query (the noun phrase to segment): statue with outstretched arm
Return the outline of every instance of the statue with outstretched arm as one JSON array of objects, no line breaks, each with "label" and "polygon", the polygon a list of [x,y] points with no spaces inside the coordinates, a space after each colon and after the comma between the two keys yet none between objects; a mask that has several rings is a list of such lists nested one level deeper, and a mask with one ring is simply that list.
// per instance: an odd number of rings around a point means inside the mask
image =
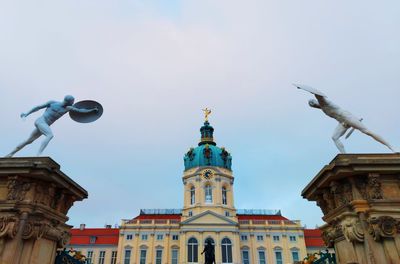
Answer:
[{"label": "statue with outstretched arm", "polygon": [[215,264],[215,251],[214,247],[209,240],[207,240],[203,252],[201,252],[201,254],[202,256],[205,252],[205,264]]},{"label": "statue with outstretched arm", "polygon": [[341,108],[332,102],[328,100],[326,95],[314,88],[305,85],[301,85],[293,84],[298,88],[314,94],[317,99],[310,99],[309,102],[310,107],[320,109],[328,116],[332,118],[337,120],[339,123],[334,132],[332,138],[335,144],[341,153],[346,153],[343,145],[340,139],[346,132],[350,128],[356,129],[388,147],[391,151],[395,152],[391,145],[381,137],[371,131],[361,122],[362,120],[349,112]]},{"label": "statue with outstretched arm", "polygon": [[6,157],[11,157],[17,152],[27,145],[30,144],[42,135],[46,136],[45,137],[40,147],[37,155],[39,156],[43,151],[53,137],[52,131],[50,127],[53,123],[65,114],[70,111],[81,113],[90,113],[98,110],[97,108],[89,109],[77,108],[73,106],[74,102],[74,97],[70,95],[67,95],[62,102],[50,101],[44,104],[37,106],[33,108],[29,111],[21,114],[21,118],[24,118],[33,113],[41,109],[46,108],[45,113],[36,120],[34,124],[36,128],[32,132],[28,139],[19,144],[13,151],[9,153]]}]

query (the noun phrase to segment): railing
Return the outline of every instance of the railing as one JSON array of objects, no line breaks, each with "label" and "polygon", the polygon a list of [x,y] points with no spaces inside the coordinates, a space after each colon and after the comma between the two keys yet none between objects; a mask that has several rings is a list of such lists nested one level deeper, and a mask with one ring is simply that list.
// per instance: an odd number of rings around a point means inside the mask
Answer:
[{"label": "railing", "polygon": [[293,225],[301,225],[301,222],[298,220],[258,220],[239,220],[239,224],[244,225],[286,225],[284,226]]},{"label": "railing", "polygon": [[[302,224],[301,223],[300,220],[260,220],[255,219],[251,220],[240,220],[238,221],[240,225],[282,225],[287,226],[294,225],[298,226]],[[150,224],[159,225],[174,224],[178,224],[180,223],[180,219],[143,219],[137,220],[139,219],[135,219],[131,220],[123,220],[123,224]]]},{"label": "railing", "polygon": [[159,225],[174,224],[178,224],[180,223],[180,219],[139,219],[140,220],[136,219],[132,220],[123,220],[123,224],[150,224]]}]

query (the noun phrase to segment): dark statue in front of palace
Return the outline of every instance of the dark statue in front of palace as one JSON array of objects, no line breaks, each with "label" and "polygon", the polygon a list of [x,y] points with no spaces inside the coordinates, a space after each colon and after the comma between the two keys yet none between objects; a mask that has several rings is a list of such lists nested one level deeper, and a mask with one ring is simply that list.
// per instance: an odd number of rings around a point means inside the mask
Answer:
[{"label": "dark statue in front of palace", "polygon": [[215,264],[215,252],[214,247],[211,242],[212,241],[207,240],[203,252],[201,254],[205,253],[205,264]]}]

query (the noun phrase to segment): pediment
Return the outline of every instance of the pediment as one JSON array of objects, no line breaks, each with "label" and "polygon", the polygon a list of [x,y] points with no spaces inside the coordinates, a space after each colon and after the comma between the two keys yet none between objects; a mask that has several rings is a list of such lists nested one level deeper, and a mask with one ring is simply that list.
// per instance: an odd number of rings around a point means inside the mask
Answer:
[{"label": "pediment", "polygon": [[183,222],[180,223],[183,225],[229,225],[231,226],[239,224],[226,217],[215,213],[211,211],[206,211]]}]

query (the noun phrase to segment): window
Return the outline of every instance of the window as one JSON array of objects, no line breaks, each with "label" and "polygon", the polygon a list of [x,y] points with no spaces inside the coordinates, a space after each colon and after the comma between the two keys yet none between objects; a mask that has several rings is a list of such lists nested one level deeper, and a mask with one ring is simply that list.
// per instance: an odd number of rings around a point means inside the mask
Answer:
[{"label": "window", "polygon": [[146,234],[142,234],[141,239],[143,240],[147,240],[148,239],[148,235]]},{"label": "window", "polygon": [[156,249],[156,263],[154,264],[161,264],[162,262],[162,250],[158,249],[157,251]]},{"label": "window", "polygon": [[93,262],[92,261],[93,255],[93,251],[87,251],[87,257],[86,255],[87,259],[87,262],[88,264],[92,264]]},{"label": "window", "polygon": [[171,264],[178,264],[178,251],[177,249],[173,249],[172,251],[171,258]]},{"label": "window", "polygon": [[295,242],[296,240],[296,236],[289,236],[289,240],[292,242]]},{"label": "window", "polygon": [[273,238],[274,243],[275,242],[279,242],[280,241],[280,237],[278,235],[274,235]]},{"label": "window", "polygon": [[225,216],[227,217],[231,216],[230,215],[229,211],[225,211]]},{"label": "window", "polygon": [[132,240],[133,236],[133,235],[130,234],[126,236],[126,240]]},{"label": "window", "polygon": [[299,261],[299,255],[298,251],[292,251],[292,256],[293,262],[298,261]]},{"label": "window", "polygon": [[232,244],[230,239],[228,238],[224,238],[222,241],[221,245],[222,259],[222,263],[232,263]]},{"label": "window", "polygon": [[162,234],[158,234],[157,236],[157,240],[163,240],[163,235]]},{"label": "window", "polygon": [[111,264],[116,264],[117,255],[117,251],[112,251],[111,258]]},{"label": "window", "polygon": [[124,264],[130,264],[131,250],[125,250],[124,260]]},{"label": "window", "polygon": [[248,239],[247,235],[241,235],[240,237],[242,241],[247,241]]},{"label": "window", "polygon": [[242,253],[242,263],[245,264],[250,264],[249,257],[249,252],[247,250],[243,250]]},{"label": "window", "polygon": [[188,255],[188,262],[191,263],[197,263],[198,261],[198,243],[196,239],[194,238],[190,238],[188,242],[188,251],[187,249]]},{"label": "window", "polygon": [[279,251],[275,251],[275,254],[276,264],[283,264],[282,254],[283,253]]},{"label": "window", "polygon": [[225,205],[227,205],[227,191],[225,187],[222,187],[222,203]]},{"label": "window", "polygon": [[207,185],[205,188],[205,202],[207,203],[211,203],[213,202],[212,199],[213,201],[212,196],[212,187],[211,185]]},{"label": "window", "polygon": [[176,240],[175,241],[179,240],[179,235],[172,235],[172,240]]},{"label": "window", "polygon": [[94,244],[96,241],[96,236],[90,236],[90,241],[89,242],[90,244]]},{"label": "window", "polygon": [[264,236],[262,235],[257,235],[257,241],[263,241],[264,240]]},{"label": "window", "polygon": [[140,250],[140,264],[146,264],[146,255],[147,251],[145,249],[141,249],[143,250]]},{"label": "window", "polygon": [[195,187],[191,187],[190,192],[190,203],[191,205],[195,204]]},{"label": "window", "polygon": [[190,216],[188,217],[192,217],[193,216],[193,212],[191,211],[190,210],[188,215]]},{"label": "window", "polygon": [[105,256],[105,251],[100,251],[99,254],[99,259],[98,264],[104,264]]},{"label": "window", "polygon": [[258,251],[259,263],[260,264],[266,264],[265,252],[263,251]]}]

